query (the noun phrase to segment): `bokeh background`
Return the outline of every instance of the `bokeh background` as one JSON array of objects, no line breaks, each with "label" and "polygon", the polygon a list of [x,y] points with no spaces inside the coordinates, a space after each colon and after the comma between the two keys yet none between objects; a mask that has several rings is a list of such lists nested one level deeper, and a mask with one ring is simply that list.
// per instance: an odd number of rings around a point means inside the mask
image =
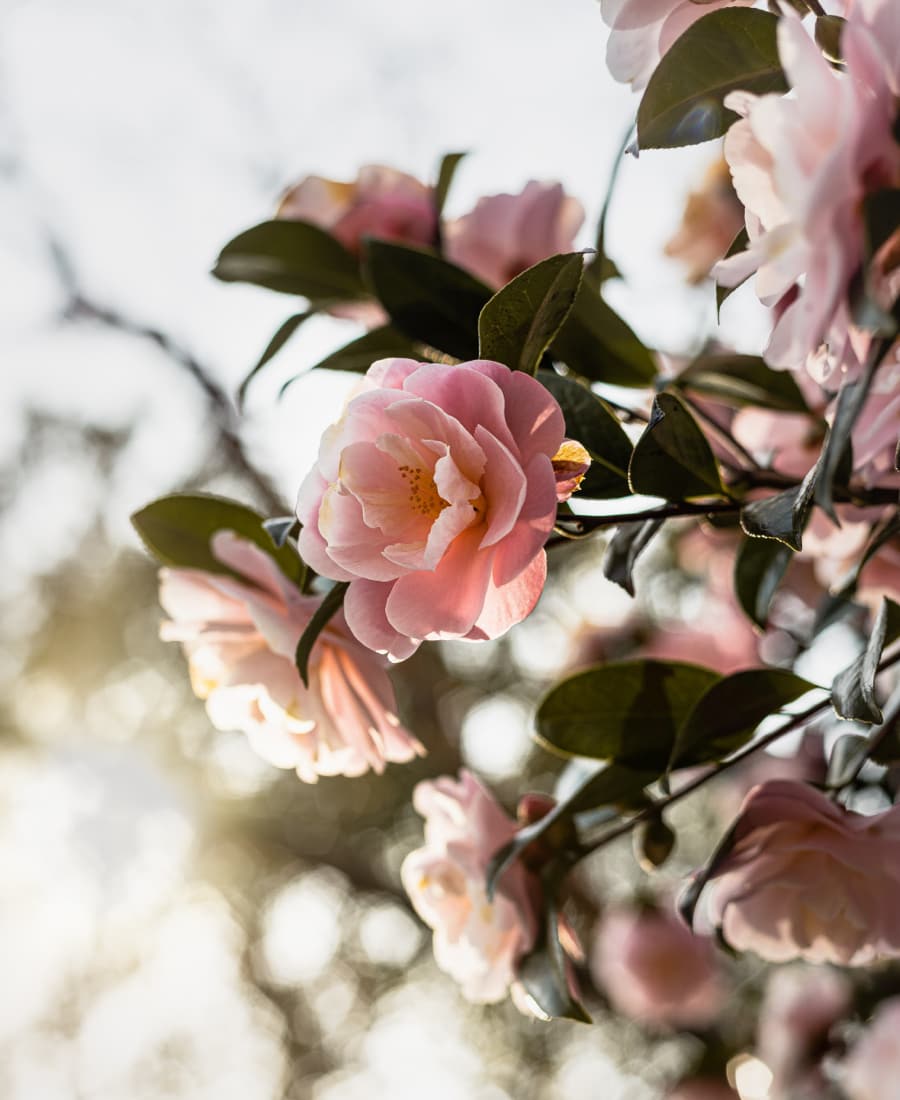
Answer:
[{"label": "bokeh background", "polygon": [[[159,642],[155,571],[129,526],[128,515],[154,497],[183,487],[224,492],[275,514],[289,508],[324,426],[335,416],[352,380],[323,373],[298,380],[278,402],[279,384],[355,334],[345,323],[319,317],[308,324],[256,383],[243,417],[232,403],[236,387],[294,303],[281,295],[216,283],[207,273],[220,246],[238,231],[268,216],[282,187],[308,172],[351,179],[361,163],[385,162],[428,179],[445,151],[469,149],[448,204],[451,215],[468,209],[479,195],[519,189],[529,178],[560,179],[588,208],[587,246],[635,100],[604,71],[605,32],[595,0],[456,0],[455,4],[357,0],[4,0],[0,6],[0,683],[0,1094],[9,1100],[278,1100],[361,1100],[429,1096],[430,1100],[643,1100],[691,1057],[684,1039],[649,1047],[627,1026],[528,1023],[509,1005],[472,1009],[431,961],[429,938],[399,891],[398,863],[422,835],[408,798],[416,780],[469,764],[511,804],[526,787],[549,789],[560,765],[528,742],[532,703],[552,677],[593,656],[626,650],[643,628],[627,598],[599,575],[600,546],[568,551],[535,616],[500,644],[427,648],[395,677],[406,720],[431,750],[427,760],[371,779],[325,780],[311,788],[257,760],[240,736],[214,732],[190,691],[180,652]],[[712,153],[706,148],[627,160],[612,211],[608,249],[626,276],[608,294],[647,342],[680,352],[698,346],[715,325],[711,290],[690,290],[661,250]],[[641,614],[673,613],[672,576],[658,556]],[[727,338],[752,351],[759,327],[739,302],[725,325]],[[613,891],[631,875],[624,857],[606,870]]]}]

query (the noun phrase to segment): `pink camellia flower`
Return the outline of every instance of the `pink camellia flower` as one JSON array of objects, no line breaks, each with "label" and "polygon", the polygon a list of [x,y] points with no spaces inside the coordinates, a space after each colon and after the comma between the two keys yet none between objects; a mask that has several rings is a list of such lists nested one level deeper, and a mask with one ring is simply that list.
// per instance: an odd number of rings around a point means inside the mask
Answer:
[{"label": "pink camellia flower", "polygon": [[503,999],[516,979],[519,959],[531,949],[536,939],[540,898],[537,878],[518,861],[502,876],[493,901],[488,900],[484,880],[491,857],[515,836],[518,828],[472,774],[462,769],[458,782],[448,776],[417,785],[412,803],[425,820],[425,845],[406,856],[401,871],[403,885],[419,915],[434,932],[434,952],[437,965],[461,984],[463,995],[473,1003],[494,1003]]},{"label": "pink camellia flower", "polygon": [[755,271],[757,293],[764,303],[778,307],[778,316],[765,358],[774,367],[797,368],[826,341],[831,353],[830,361],[840,367],[852,355],[848,287],[864,255],[861,201],[866,193],[897,184],[900,179],[900,150],[892,131],[897,105],[900,17],[895,0],[858,0],[852,6],[841,39],[846,66],[840,73],[828,63],[796,14],[786,8],[778,27],[779,55],[795,94],[790,97],[734,92],[725,103],[743,117],[726,134],[725,149],[737,193],[744,204],[750,244],[747,251],[721,261],[713,271],[720,284],[733,286]]},{"label": "pink camellia flower", "polygon": [[721,156],[709,166],[699,189],[691,192],[685,205],[681,225],[665,247],[664,254],[680,261],[687,267],[687,281],[696,284],[707,278],[714,264],[724,256],[743,224],[743,208],[734,191],[727,164]]},{"label": "pink camellia flower", "polygon": [[321,601],[315,597],[302,595],[264,551],[229,531],[218,531],[210,542],[216,558],[244,579],[192,569],[161,569],[160,601],[171,619],[161,626],[162,639],[182,642],[188,658],[192,686],[196,695],[205,701],[212,724],[221,730],[243,730],[259,755],[280,768],[293,768],[304,782],[315,782],[319,775],[359,775],[371,769],[382,773],[387,762],[406,762],[425,750],[398,722],[393,690],[381,661],[352,638],[339,614],[331,620],[313,647],[309,667],[309,688],[304,687],[293,659],[299,638]]},{"label": "pink camellia flower", "polygon": [[757,1055],[773,1073],[773,1095],[791,1097],[802,1090],[802,1095],[811,1097],[825,1094],[824,1082],[819,1065],[830,1029],[849,1012],[852,1001],[852,987],[847,978],[836,970],[799,966],[775,970],[769,975],[760,1012],[757,1039]]},{"label": "pink camellia flower", "polygon": [[360,169],[356,181],[349,183],[336,181],[313,175],[306,177],[287,191],[282,198],[277,213],[280,218],[307,221],[327,230],[354,254],[359,254],[364,236],[418,245],[429,245],[435,240],[437,220],[433,189],[410,175],[385,166],[367,165]]},{"label": "pink camellia flower", "polygon": [[713,872],[710,911],[728,943],[739,952],[749,950],[774,963],[800,957],[810,962],[857,966],[900,955],[900,821],[900,806],[868,817],[843,809],[811,786],[795,781],[774,779],[755,788],[748,795],[736,821],[730,850]]},{"label": "pink camellia flower", "polygon": [[705,0],[701,3],[696,0],[601,0],[601,14],[604,21],[611,29],[608,41],[606,58],[608,67],[615,80],[630,84],[635,91],[645,86],[661,58],[686,29],[708,12],[727,6],[752,4],[754,0]]},{"label": "pink camellia flower", "polygon": [[471,212],[446,224],[444,228],[444,250],[448,259],[469,271],[493,288],[499,288],[529,267],[553,255],[572,251],[574,239],[584,220],[584,210],[578,199],[565,194],[561,184],[530,181],[518,195],[500,194],[481,198]]},{"label": "pink camellia flower", "polygon": [[675,914],[663,911],[615,908],[601,919],[591,959],[591,974],[617,1011],[641,1023],[654,1027],[702,1027],[712,1022],[723,1006],[725,993],[711,940],[690,931]]},{"label": "pink camellia flower", "polygon": [[876,1011],[868,1028],[851,1050],[841,1067],[840,1082],[850,1100],[895,1100],[900,1079],[900,997],[894,997],[881,1003]]},{"label": "pink camellia flower", "polygon": [[[296,512],[303,526],[298,540],[303,557],[321,575],[350,583],[343,608],[351,631],[365,645],[398,660],[406,659],[424,639],[487,639],[499,636],[532,611],[547,577],[544,543],[555,521],[558,492],[553,460],[563,443],[564,421],[558,403],[536,379],[495,362],[478,360],[451,366],[392,359],[375,362],[366,375],[366,389],[349,403],[341,420],[324,434],[317,463],[301,486]],[[562,480],[571,479],[570,463],[564,450]]]}]

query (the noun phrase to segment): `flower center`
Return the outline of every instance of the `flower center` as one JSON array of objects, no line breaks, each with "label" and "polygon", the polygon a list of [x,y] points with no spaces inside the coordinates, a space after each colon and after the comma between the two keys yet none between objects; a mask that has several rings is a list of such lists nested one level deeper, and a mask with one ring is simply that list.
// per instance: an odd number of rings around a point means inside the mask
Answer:
[{"label": "flower center", "polygon": [[398,467],[399,473],[409,486],[409,505],[412,511],[418,514],[431,519],[436,519],[448,504],[438,493],[433,477],[420,467],[405,464]]}]

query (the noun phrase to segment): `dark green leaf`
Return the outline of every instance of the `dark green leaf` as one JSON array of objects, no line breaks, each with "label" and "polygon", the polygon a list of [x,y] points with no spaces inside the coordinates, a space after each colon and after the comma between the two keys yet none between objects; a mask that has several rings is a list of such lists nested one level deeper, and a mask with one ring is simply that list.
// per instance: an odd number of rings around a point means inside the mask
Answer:
[{"label": "dark green leaf", "polygon": [[792,558],[792,551],[788,546],[771,539],[748,538],[742,542],[736,555],[734,577],[734,588],[739,604],[752,622],[762,629],[766,630],[771,602]]},{"label": "dark green leaf", "polygon": [[603,559],[603,573],[607,578],[620,586],[633,597],[635,593],[633,571],[639,556],[662,526],[663,520],[654,519],[621,524],[608,544]]},{"label": "dark green leaf", "polygon": [[682,401],[672,393],[661,393],[655,398],[649,424],[635,446],[629,469],[629,481],[633,492],[679,501],[700,497],[725,495],[714,454],[702,431]]},{"label": "dark green leaf", "polygon": [[307,319],[315,314],[315,309],[295,314],[288,318],[279,328],[271,339],[259,360],[244,379],[240,386],[237,394],[239,407],[243,406],[247,390],[250,384],[263,367],[277,354],[295,332]]},{"label": "dark green leaf", "polygon": [[283,547],[291,535],[295,536],[299,532],[300,524],[294,515],[269,518],[263,521],[263,526],[277,549]]},{"label": "dark green leaf", "polygon": [[851,443],[852,430],[861,413],[870,389],[875,368],[874,359],[857,381],[845,384],[840,390],[834,415],[823,446],[820,458],[817,464],[818,472],[814,492],[815,501],[834,521],[838,522],[834,509],[833,492],[835,481],[839,481],[843,465],[845,475],[850,472],[846,467],[847,450]]},{"label": "dark green leaf", "polygon": [[628,495],[627,471],[632,449],[630,440],[612,410],[585,386],[571,379],[562,377],[550,371],[540,371],[537,376],[561,406],[565,420],[567,437],[579,441],[588,451],[593,462],[579,488],[579,495],[596,499],[609,499]]},{"label": "dark green leaf", "polygon": [[863,230],[863,265],[849,288],[852,316],[857,325],[889,340],[893,339],[900,325],[900,299],[896,300],[889,312],[882,304],[878,286],[881,280],[874,269],[878,267],[877,254],[900,229],[900,189],[886,188],[868,194],[862,201]]},{"label": "dark green leaf", "polygon": [[746,534],[754,538],[774,539],[795,551],[802,549],[802,536],[810,513],[818,468],[818,463],[808,473],[800,485],[767,498],[749,503],[742,508],[740,515],[741,526]]},{"label": "dark green leaf", "polygon": [[612,805],[641,809],[647,802],[643,789],[658,778],[658,771],[640,771],[613,764],[585,778],[568,797],[560,800],[552,810],[537,821],[520,829],[514,839],[497,852],[489,863],[486,877],[488,896],[492,897],[498,881],[509,867],[536,841],[545,838],[552,844],[553,834],[569,828],[572,818],[580,813]]},{"label": "dark green leaf", "polygon": [[220,254],[212,273],[216,277],[225,282],[246,282],[284,293],[303,296],[311,300],[324,299],[352,300],[366,296],[357,261],[337,240],[321,228],[306,222],[284,219],[276,219],[264,222],[240,234],[227,244]]},{"label": "dark green leaf", "polygon": [[[749,246],[749,235],[745,226],[737,234],[725,254],[725,259],[746,251]],[[719,318],[722,306],[732,293],[740,287],[750,276],[748,275],[738,283],[730,287],[716,285],[716,301],[717,319]]]},{"label": "dark green leaf", "polygon": [[692,930],[695,911],[703,890],[730,852],[734,843],[737,823],[734,823],[720,840],[705,865],[691,876],[677,900],[677,908],[683,920]]},{"label": "dark green leaf", "polygon": [[678,377],[677,386],[734,406],[750,405],[778,411],[808,413],[809,409],[796,382],[790,372],[772,370],[761,357],[735,354],[710,354],[697,357]]},{"label": "dark green leaf", "polygon": [[521,962],[517,977],[532,1003],[532,1010],[537,1009],[535,1014],[544,1019],[566,1018],[585,1023],[592,1022],[582,1005],[574,999],[568,987],[566,958],[558,937],[558,923],[559,917],[556,904],[551,898],[545,901],[545,924],[543,933],[535,947]]},{"label": "dark green leaf", "polygon": [[721,136],[737,117],[723,102],[729,92],[739,90],[759,94],[788,91],[788,84],[779,59],[776,30],[778,19],[772,14],[745,8],[712,11],[689,27],[665,53],[650,79],[638,110],[638,144],[641,149],[674,147],[695,144]]},{"label": "dark green leaf", "polygon": [[839,63],[843,60],[841,49],[841,38],[846,22],[844,18],[834,15],[824,15],[816,18],[814,31],[816,41],[825,56],[831,61]]},{"label": "dark green leaf", "polygon": [[467,154],[462,152],[444,154],[441,161],[434,193],[435,210],[440,218],[442,214],[448,194],[457,169],[461,161]]},{"label": "dark green leaf", "polygon": [[[365,373],[372,364],[379,359],[392,357],[411,358],[421,358],[420,348],[389,324],[371,330],[329,355],[309,369],[323,369],[348,372]],[[296,381],[306,375],[308,370],[285,381],[279,392],[279,398]]]},{"label": "dark green leaf", "polygon": [[572,370],[590,380],[629,387],[645,387],[651,385],[659,371],[652,355],[632,330],[603,299],[597,286],[583,280],[573,310],[550,348],[553,356],[567,364]]},{"label": "dark green leaf", "polygon": [[264,518],[253,510],[234,501],[206,494],[176,494],[156,500],[132,515],[132,522],[146,547],[165,565],[202,570],[232,576],[239,576],[213,556],[210,541],[215,532],[229,530],[252,542],[274,559],[285,576],[302,587],[305,577],[305,567],[294,547],[289,544],[277,548],[264,526]]},{"label": "dark green leaf", "polygon": [[498,291],[484,306],[479,317],[479,358],[498,361],[513,369],[535,374],[545,353],[571,311],[582,279],[584,260],[583,253],[575,253],[550,257],[527,269]]},{"label": "dark green leaf", "polygon": [[829,759],[825,783],[828,788],[839,789],[852,782],[861,769],[868,755],[869,740],[864,736],[854,733],[840,735],[833,747]]},{"label": "dark green leaf", "polygon": [[885,596],[877,615],[865,649],[849,667],[835,677],[832,687],[832,700],[834,708],[839,717],[869,723],[880,723],[884,717],[875,697],[875,678],[884,647],[893,643],[900,635],[900,606]]},{"label": "dark green leaf", "polygon": [[478,317],[483,307],[492,296],[491,290],[468,273],[444,260],[432,252],[378,240],[368,240],[366,247],[365,268],[370,285],[398,329],[411,340],[420,341],[462,360],[475,359],[478,354]]},{"label": "dark green leaf", "polygon": [[721,677],[712,670],[689,664],[648,660],[636,660],[595,667],[574,675],[553,688],[543,700],[537,714],[538,740],[551,750],[567,756],[575,755],[610,761],[640,770],[664,769],[668,762],[677,731],[697,701]]},{"label": "dark green leaf", "polygon": [[332,618],[342,606],[349,582],[338,582],[328,591],[300,638],[296,649],[295,662],[304,685],[308,687],[308,664],[312,650],[319,636]]},{"label": "dark green leaf", "polygon": [[678,731],[670,762],[670,768],[689,766],[725,757],[751,739],[754,730],[761,721],[817,686],[787,670],[761,668],[737,672],[717,682],[702,696]]},{"label": "dark green leaf", "polygon": [[883,765],[888,765],[900,762],[900,707],[897,707],[892,715],[886,716],[885,722],[877,732],[878,736],[877,744],[874,740],[874,733],[869,743],[868,754],[874,762]]}]

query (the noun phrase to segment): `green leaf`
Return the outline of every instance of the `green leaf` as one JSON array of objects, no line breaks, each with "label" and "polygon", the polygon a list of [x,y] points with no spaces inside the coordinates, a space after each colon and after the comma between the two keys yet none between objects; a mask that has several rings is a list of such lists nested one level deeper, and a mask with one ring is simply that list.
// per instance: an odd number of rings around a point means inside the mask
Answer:
[{"label": "green leaf", "polygon": [[658,778],[658,771],[637,770],[612,764],[586,777],[568,797],[559,801],[546,815],[535,822],[520,829],[512,840],[493,856],[488,866],[486,878],[488,897],[493,897],[497,883],[506,871],[532,844],[544,838],[552,845],[554,834],[568,833],[572,819],[580,813],[612,805],[641,808],[648,803],[643,790]]},{"label": "green leaf", "polygon": [[163,565],[195,569],[237,577],[246,582],[246,578],[236,573],[214,557],[210,545],[211,538],[218,531],[229,530],[252,542],[272,557],[286,577],[302,588],[305,578],[305,567],[295,548],[289,544],[277,548],[264,526],[264,518],[252,509],[231,500],[206,494],[174,494],[157,500],[135,513],[130,519],[147,548]]},{"label": "green leaf", "polygon": [[689,390],[733,406],[741,407],[746,405],[794,413],[808,413],[809,409],[797,384],[790,372],[772,370],[761,357],[735,354],[711,354],[698,356],[678,377],[676,383],[679,388]]},{"label": "green leaf", "polygon": [[826,787],[832,789],[840,789],[853,781],[861,769],[868,755],[869,741],[867,737],[854,733],[840,735],[830,752],[825,783]]},{"label": "green leaf", "polygon": [[350,300],[364,297],[365,293],[356,258],[326,231],[310,223],[285,219],[276,219],[264,222],[240,234],[227,244],[219,255],[212,273],[218,279],[228,282],[246,282],[284,293],[303,296],[311,300],[327,299]]},{"label": "green leaf", "polygon": [[847,450],[851,443],[851,433],[862,411],[870,390],[876,367],[876,358],[872,357],[862,375],[854,383],[845,383],[839,393],[833,418],[827,434],[817,466],[818,471],[814,491],[815,502],[837,523],[833,500],[833,487],[843,471],[848,475],[852,472],[852,461],[846,465]]},{"label": "green leaf", "polygon": [[541,702],[537,716],[537,738],[550,750],[566,756],[577,755],[608,761],[641,770],[664,770],[668,762],[677,731],[697,701],[721,677],[712,670],[691,664],[650,660],[635,660],[595,667],[576,674],[555,686]]},{"label": "green leaf", "polygon": [[584,264],[583,253],[573,253],[550,257],[527,269],[498,291],[484,306],[479,317],[479,357],[498,361],[513,369],[535,374],[545,353],[571,311],[582,279]]},{"label": "green leaf", "polygon": [[249,385],[270,360],[274,358],[300,326],[309,318],[315,314],[317,310],[308,310],[291,316],[281,325],[269,342],[266,348],[255,365],[244,379],[239,388],[237,396],[239,408],[243,407],[244,402]]},{"label": "green leaf", "polygon": [[766,12],[743,8],[730,8],[709,13],[688,28],[665,53],[650,79],[639,107],[637,119],[639,149],[668,148],[699,143],[721,136],[738,117],[723,106],[728,93],[738,90],[759,94],[788,91],[788,84],[779,59],[777,43],[777,17]]},{"label": "green leaf", "polygon": [[429,251],[371,239],[366,242],[365,272],[372,289],[390,315],[395,326],[411,340],[420,341],[462,360],[475,359],[478,354],[478,318],[483,307],[492,296],[491,290],[467,272]]},{"label": "green leaf", "polygon": [[850,285],[849,294],[853,318],[857,325],[891,341],[900,327],[900,299],[896,299],[889,311],[882,306],[878,289],[879,280],[873,270],[877,254],[900,229],[900,188],[887,188],[868,193],[862,201],[863,235],[863,265]]},{"label": "green leaf", "polygon": [[882,711],[875,697],[875,680],[878,666],[884,648],[900,638],[900,606],[885,596],[877,615],[865,649],[849,667],[835,677],[832,687],[832,700],[835,711],[839,717],[869,723],[879,723],[883,721]]},{"label": "green leaf", "polygon": [[597,286],[583,279],[577,295],[574,308],[550,348],[553,357],[566,363],[572,370],[590,380],[628,387],[646,387],[652,384],[658,372],[653,356],[627,324],[603,299]]},{"label": "green leaf", "polygon": [[603,574],[610,580],[617,584],[634,598],[635,592],[633,574],[637,559],[663,525],[661,518],[621,524],[608,544],[603,559]]},{"label": "green leaf", "polygon": [[[371,330],[324,358],[309,369],[314,370],[324,369],[348,372],[365,373],[372,364],[379,359],[392,357],[411,358],[421,358],[421,349],[391,325],[385,325]],[[286,380],[279,392],[279,398],[296,381],[308,374],[308,370]]]},{"label": "green leaf", "polygon": [[837,63],[842,62],[841,39],[846,22],[844,18],[834,15],[823,15],[816,18],[814,32],[816,41],[826,58],[831,61]]},{"label": "green leaf", "polygon": [[585,386],[571,379],[562,377],[550,371],[539,371],[537,378],[559,403],[564,415],[567,437],[579,441],[588,451],[593,462],[579,488],[579,496],[597,499],[610,499],[629,495],[627,471],[632,449],[631,442],[612,410]]},{"label": "green leaf", "polygon": [[682,401],[673,394],[663,392],[655,398],[649,423],[635,446],[629,469],[629,481],[633,492],[679,501],[700,497],[725,495],[716,461],[706,437]]},{"label": "green leaf", "polygon": [[[737,234],[722,259],[728,259],[747,250],[749,246],[749,235],[745,226]],[[721,309],[725,301],[742,285],[750,278],[749,274],[734,286],[728,287],[716,284],[716,307],[717,321],[720,317]]]},{"label": "green leaf", "polygon": [[742,528],[747,535],[754,538],[774,539],[795,551],[802,549],[802,537],[812,504],[814,490],[819,467],[817,463],[807,474],[800,485],[767,498],[749,503],[742,508],[740,518]]},{"label": "green leaf", "polygon": [[559,940],[558,929],[559,915],[555,901],[549,897],[545,901],[545,913],[543,933],[532,951],[522,959],[516,976],[532,1003],[532,1010],[537,1009],[536,1015],[546,1020],[560,1018],[570,1019],[584,1023],[592,1023],[591,1019],[583,1007],[572,995],[568,987],[566,958]]},{"label": "green leaf", "polygon": [[276,547],[280,548],[284,546],[289,537],[298,535],[300,529],[300,525],[295,515],[268,518],[263,521],[263,527]]},{"label": "green leaf", "polygon": [[762,720],[817,686],[787,670],[761,668],[737,672],[715,683],[698,701],[678,731],[670,761],[670,768],[689,766],[723,758],[750,740],[755,729]]},{"label": "green leaf", "polygon": [[319,636],[342,605],[350,582],[337,582],[327,593],[305,629],[298,642],[295,655],[295,663],[304,685],[308,687],[308,664],[312,650]]},{"label": "green leaf", "polygon": [[442,214],[448,194],[458,167],[467,154],[463,152],[447,153],[442,157],[434,192],[434,198],[435,208],[439,218]]},{"label": "green leaf", "polygon": [[735,559],[734,582],[735,593],[741,607],[753,623],[763,630],[767,628],[769,608],[775,593],[792,559],[792,551],[788,546],[770,539],[748,538],[741,543]]}]

